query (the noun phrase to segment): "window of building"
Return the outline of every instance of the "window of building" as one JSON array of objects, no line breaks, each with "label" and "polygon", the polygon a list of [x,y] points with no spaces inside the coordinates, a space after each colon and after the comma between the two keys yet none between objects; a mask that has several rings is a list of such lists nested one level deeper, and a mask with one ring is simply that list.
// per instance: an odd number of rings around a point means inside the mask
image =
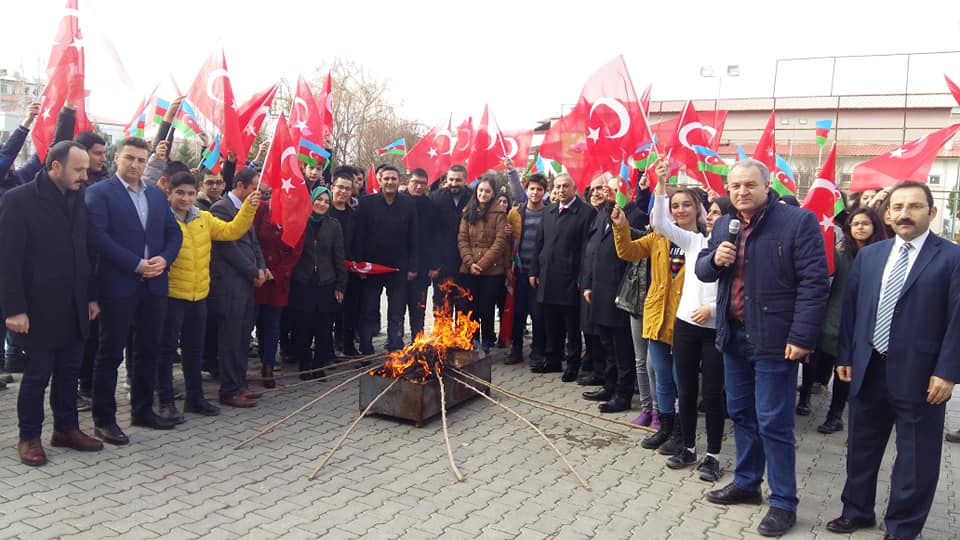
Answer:
[{"label": "window of building", "polygon": [[846,185],[847,185],[851,182],[852,178],[851,174],[849,173],[841,173],[840,176],[840,180],[841,184]]},{"label": "window of building", "polygon": [[928,178],[928,184],[933,185],[940,185],[941,181],[941,176],[939,175],[929,175]]},{"label": "window of building", "polygon": [[0,86],[0,94],[6,95],[8,93],[9,89],[7,85],[5,84],[1,85]]}]

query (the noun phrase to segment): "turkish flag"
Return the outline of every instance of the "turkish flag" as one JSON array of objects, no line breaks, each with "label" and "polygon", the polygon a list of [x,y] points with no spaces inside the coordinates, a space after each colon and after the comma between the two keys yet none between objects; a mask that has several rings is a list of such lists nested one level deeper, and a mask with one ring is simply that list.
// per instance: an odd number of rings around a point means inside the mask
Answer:
[{"label": "turkish flag", "polygon": [[836,143],[834,143],[829,154],[805,198],[802,207],[814,212],[820,225],[825,245],[825,251],[829,275],[834,274],[834,265],[835,231],[833,219],[835,217],[837,201],[841,196],[835,181],[836,157]]},{"label": "turkish flag", "polygon": [[396,272],[400,269],[381,265],[376,263],[364,262],[362,261],[358,262],[346,260],[345,265],[348,271],[361,274],[370,275],[384,274],[387,273]]},{"label": "turkish flag", "polygon": [[334,119],[332,93],[332,80],[331,73],[328,71],[322,91],[318,95],[316,101],[320,119],[322,135],[322,141],[318,142],[321,146],[326,147],[325,141],[327,136],[333,134],[334,124]]},{"label": "turkish flag", "polygon": [[277,83],[268,89],[254,95],[238,109],[238,121],[241,128],[240,145],[238,154],[239,159],[245,159],[249,155],[250,149],[267,115],[278,88]]},{"label": "turkish flag", "polygon": [[[526,170],[530,157],[530,149],[532,144],[533,130],[523,130],[507,131],[501,132],[504,146],[505,152],[503,157],[510,159],[515,167],[520,170]],[[497,167],[502,169],[503,167]]]},{"label": "turkish flag", "polygon": [[945,73],[944,75],[948,87],[955,100],[960,104],[960,89]]},{"label": "turkish flag", "polygon": [[74,51],[79,54],[79,68],[81,72],[85,69],[84,62],[82,34],[79,27],[79,13],[77,0],[67,0],[51,50],[47,65],[47,73],[48,79],[53,79],[63,56],[69,51]]},{"label": "turkish flag", "polygon": [[[465,165],[472,149],[472,142],[474,131],[472,121],[472,117],[468,117],[459,125],[455,144],[451,152],[450,165]],[[470,182],[471,180],[468,175],[467,181]]]},{"label": "turkish flag", "polygon": [[854,168],[849,192],[859,192],[891,186],[903,180],[913,180],[921,182],[927,182],[929,171],[939,151],[960,129],[960,122],[928,134],[924,136],[858,165]]},{"label": "turkish flag", "polygon": [[516,270],[508,270],[506,293],[500,317],[500,327],[498,336],[501,343],[505,346],[512,346],[513,336],[512,337],[515,305]]},{"label": "turkish flag", "polygon": [[540,155],[561,163],[575,180],[580,190],[580,179],[585,177],[587,166],[586,121],[586,111],[590,106],[582,96],[574,108],[547,131],[539,148]]},{"label": "turkish flag", "polygon": [[700,146],[710,148],[710,140],[719,140],[719,131],[708,125],[702,123],[691,101],[685,104],[677,123],[677,128],[665,146],[667,152],[673,160],[681,163],[686,166],[688,176],[693,177],[701,183],[705,189],[711,189],[721,195],[726,194],[721,175],[699,170],[698,164],[699,160],[695,147]]},{"label": "turkish flag", "polygon": [[372,194],[380,192],[380,187],[375,168],[373,164],[371,164],[367,175],[366,190],[366,194]]},{"label": "turkish flag", "polygon": [[220,130],[224,156],[229,150],[241,157],[243,148],[241,139],[242,133],[239,123],[238,108],[234,95],[224,54],[222,49],[212,53],[202,67],[186,95],[187,99],[196,107],[197,112],[204,116]]},{"label": "turkish flag", "polygon": [[285,116],[281,113],[262,172],[261,181],[272,187],[273,195],[270,202],[271,214],[271,221],[282,226],[282,241],[290,247],[295,247],[302,239],[308,218],[312,210],[311,196],[306,187],[297,157],[297,146],[291,141],[290,132]]},{"label": "turkish flag", "polygon": [[467,163],[467,179],[475,179],[488,171],[497,167],[506,153],[502,136],[493,116],[489,111],[489,107],[485,105],[484,111],[479,126],[473,136],[470,152]]},{"label": "turkish flag", "polygon": [[445,128],[441,123],[435,126],[414,145],[410,148],[407,154],[401,160],[409,170],[421,168],[427,172],[427,177],[430,182],[438,178],[448,170],[450,165],[450,156],[453,148],[452,141],[452,134],[450,130],[450,121],[449,118]]},{"label": "turkish flag", "polygon": [[298,80],[296,93],[290,114],[290,121],[291,135],[295,143],[299,143],[301,137],[310,141],[321,147],[324,147],[322,132],[322,125],[317,103],[307,82],[301,73]]},{"label": "turkish flag", "polygon": [[32,132],[32,138],[38,157],[41,161],[45,160],[46,154],[54,139],[56,128],[57,116],[65,104],[70,103],[76,107],[76,125],[74,134],[84,131],[92,131],[92,125],[85,113],[84,106],[84,75],[82,69],[82,52],[75,49],[67,49],[59,58],[60,65],[54,71],[43,93],[41,113]]},{"label": "turkish flag", "polygon": [[771,111],[763,133],[758,141],[753,158],[763,163],[767,166],[768,170],[772,172],[776,169],[775,123],[775,111]]}]

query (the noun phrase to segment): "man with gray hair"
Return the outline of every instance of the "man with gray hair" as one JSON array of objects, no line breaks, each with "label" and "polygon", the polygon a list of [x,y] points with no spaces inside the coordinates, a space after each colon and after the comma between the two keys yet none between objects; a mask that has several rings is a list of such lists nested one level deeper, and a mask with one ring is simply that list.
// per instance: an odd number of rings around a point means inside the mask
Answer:
[{"label": "man with gray hair", "polygon": [[721,217],[716,221],[708,247],[698,255],[695,271],[703,282],[718,282],[716,347],[724,354],[724,371],[729,415],[734,425],[737,457],[733,482],[722,489],[709,492],[706,499],[717,504],[762,504],[760,486],[766,465],[770,492],[770,509],[757,528],[762,536],[781,536],[795,525],[798,501],[796,487],[796,456],[794,434],[798,362],[808,355],[816,342],[830,292],[823,239],[815,215],[804,209],[778,203],[778,195],[770,189],[770,172],[761,162],[750,159],[737,162],[728,173],[728,194],[738,215]]}]

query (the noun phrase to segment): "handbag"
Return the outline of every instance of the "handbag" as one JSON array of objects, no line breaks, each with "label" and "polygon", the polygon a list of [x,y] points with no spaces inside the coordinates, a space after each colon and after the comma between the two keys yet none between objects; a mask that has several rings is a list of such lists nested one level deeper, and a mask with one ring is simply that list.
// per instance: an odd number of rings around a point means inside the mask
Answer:
[{"label": "handbag", "polygon": [[614,300],[616,307],[634,316],[642,316],[647,290],[648,259],[645,258],[631,263],[624,273],[619,286],[617,295]]}]

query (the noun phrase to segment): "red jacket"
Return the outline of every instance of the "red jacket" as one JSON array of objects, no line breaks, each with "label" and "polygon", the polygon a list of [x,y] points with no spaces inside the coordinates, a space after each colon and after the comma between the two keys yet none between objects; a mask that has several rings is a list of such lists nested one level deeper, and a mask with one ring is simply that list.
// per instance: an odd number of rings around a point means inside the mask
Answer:
[{"label": "red jacket", "polygon": [[255,289],[255,300],[257,305],[267,305],[275,307],[286,307],[288,303],[291,277],[293,268],[299,259],[303,248],[302,238],[295,248],[291,248],[282,242],[281,238],[282,232],[282,226],[273,224],[270,218],[269,204],[261,204],[254,223],[255,229],[267,267],[275,279],[266,281],[261,287]]}]

